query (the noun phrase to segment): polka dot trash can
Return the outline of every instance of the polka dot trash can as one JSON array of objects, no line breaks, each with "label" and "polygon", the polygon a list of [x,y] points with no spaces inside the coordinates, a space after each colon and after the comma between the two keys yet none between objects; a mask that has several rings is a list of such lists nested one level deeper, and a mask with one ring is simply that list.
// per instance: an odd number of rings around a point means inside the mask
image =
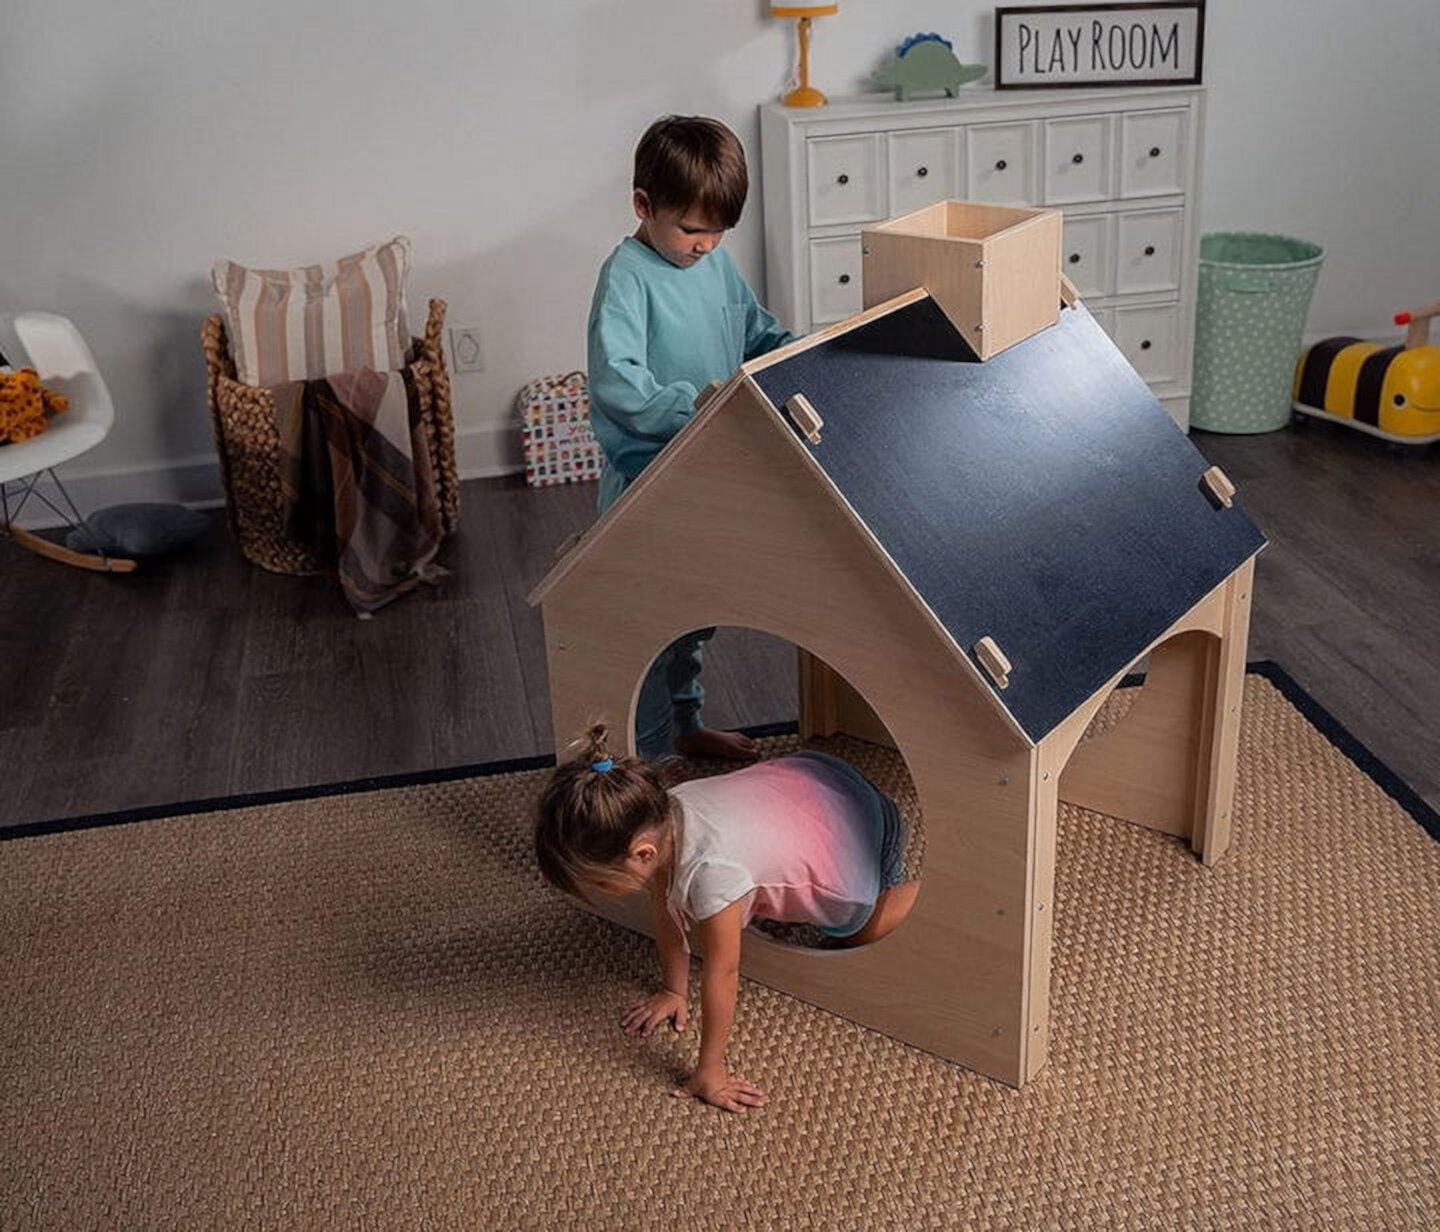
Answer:
[{"label": "polka dot trash can", "polygon": [[1193,428],[1220,433],[1262,433],[1286,427],[1291,417],[1291,386],[1309,306],[1324,250],[1312,242],[1283,236],[1252,233],[1213,233],[1202,236],[1201,247],[1190,424]]}]

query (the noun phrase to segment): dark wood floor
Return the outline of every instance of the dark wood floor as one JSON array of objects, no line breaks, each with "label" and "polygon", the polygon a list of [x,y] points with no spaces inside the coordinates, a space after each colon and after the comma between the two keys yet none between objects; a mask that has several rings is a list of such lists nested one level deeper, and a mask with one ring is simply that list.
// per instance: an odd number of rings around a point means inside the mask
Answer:
[{"label": "dark wood floor", "polygon": [[[529,491],[517,478],[466,484],[463,529],[445,554],[454,575],[440,588],[405,598],[370,622],[356,621],[330,582],[272,576],[243,562],[218,515],[212,534],[187,555],[126,577],[87,574],[43,561],[0,538],[0,733],[7,767],[0,776],[0,825],[533,755],[551,750],[541,628],[523,596],[547,569],[557,545],[594,516],[591,485]],[[1318,424],[1307,431],[1252,437],[1196,436],[1196,444],[1237,482],[1246,505],[1273,541],[1260,560],[1250,657],[1275,659],[1433,805],[1440,806],[1440,448],[1423,457],[1400,456],[1359,435]],[[793,656],[787,646],[757,633],[723,630],[707,656],[708,720],[718,725],[765,723],[795,716]]]},{"label": "dark wood floor", "polygon": [[1339,426],[1317,423],[1306,428],[1250,437],[1195,433],[1195,443],[1239,485],[1241,498],[1272,542],[1259,559],[1252,617],[1250,657],[1274,659],[1433,806],[1440,806],[1440,445],[1421,450],[1395,447]]}]

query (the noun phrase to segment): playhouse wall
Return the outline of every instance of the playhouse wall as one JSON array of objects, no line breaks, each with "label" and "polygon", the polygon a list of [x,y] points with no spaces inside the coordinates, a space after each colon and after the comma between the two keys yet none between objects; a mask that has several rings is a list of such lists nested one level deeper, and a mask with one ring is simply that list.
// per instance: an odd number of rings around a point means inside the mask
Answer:
[{"label": "playhouse wall", "polygon": [[[599,716],[631,733],[638,685],[655,654],[684,631],[713,624],[750,626],[782,636],[820,657],[853,684],[895,738],[915,782],[925,820],[927,845],[922,890],[910,919],[882,942],[860,950],[816,953],[747,938],[745,973],[858,1021],[1012,1083],[1020,1083],[1043,1064],[1044,1032],[1030,1021],[1032,982],[1048,983],[1048,947],[1030,926],[1034,893],[1031,862],[1037,804],[1043,801],[1036,750],[1027,747],[917,603],[824,485],[823,476],[764,397],[747,380],[710,416],[657,461],[622,513],[584,546],[585,556],[544,595],[544,614],[557,748]],[[633,925],[624,908],[609,912]]]}]

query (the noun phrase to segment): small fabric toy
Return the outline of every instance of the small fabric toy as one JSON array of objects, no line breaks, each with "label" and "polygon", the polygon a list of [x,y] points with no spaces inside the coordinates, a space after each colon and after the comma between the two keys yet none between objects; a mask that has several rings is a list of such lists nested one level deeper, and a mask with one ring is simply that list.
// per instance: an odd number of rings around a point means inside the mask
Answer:
[{"label": "small fabric toy", "polygon": [[0,445],[26,440],[43,432],[48,425],[48,418],[68,408],[69,403],[66,397],[42,385],[37,371],[31,367],[22,369],[0,371]]}]

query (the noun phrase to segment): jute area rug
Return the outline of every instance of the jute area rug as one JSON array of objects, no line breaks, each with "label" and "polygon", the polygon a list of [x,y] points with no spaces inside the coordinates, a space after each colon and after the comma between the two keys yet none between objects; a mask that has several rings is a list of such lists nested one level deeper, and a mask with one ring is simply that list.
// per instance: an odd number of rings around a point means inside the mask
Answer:
[{"label": "jute area rug", "polygon": [[731,1064],[768,1092],[770,1107],[741,1118],[667,1095],[698,1046],[695,1030],[642,1044],[620,1035],[617,1010],[653,981],[649,943],[584,914],[543,887],[528,852],[527,817],[543,768],[71,829],[43,826],[0,845],[0,1124],[0,1226],[6,1229],[477,1228],[1413,1229],[1440,1225],[1440,1069],[1436,1020],[1440,992],[1440,846],[1422,828],[1436,819],[1401,785],[1371,777],[1270,678],[1248,677],[1234,847],[1223,864],[1206,871],[1178,840],[1073,809],[1060,820],[1049,1067],[1020,1093],[751,983],[743,986]]}]

